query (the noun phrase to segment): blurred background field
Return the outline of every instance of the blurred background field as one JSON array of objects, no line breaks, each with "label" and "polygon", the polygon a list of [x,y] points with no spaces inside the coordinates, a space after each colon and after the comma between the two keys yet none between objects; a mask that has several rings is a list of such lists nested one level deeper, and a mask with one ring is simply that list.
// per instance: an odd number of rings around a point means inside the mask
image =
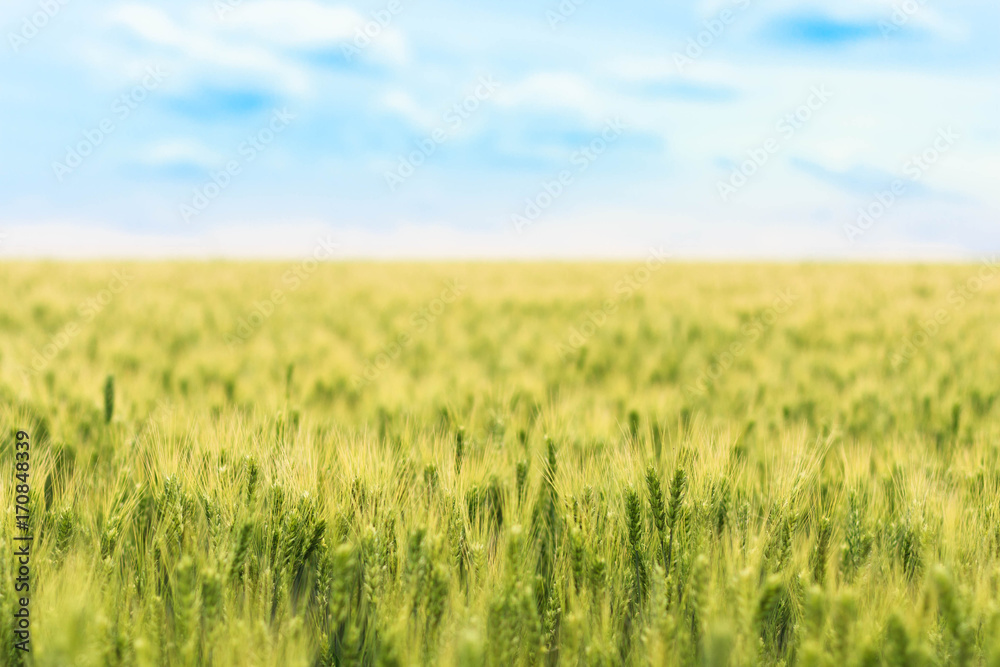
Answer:
[{"label": "blurred background field", "polygon": [[[0,469],[13,471],[13,433],[25,428],[33,437],[32,497],[37,530],[32,663],[36,665],[584,664],[972,664],[1000,660],[1000,475],[997,471],[1000,284],[993,266],[636,263],[3,263],[0,315]],[[11,558],[0,562],[0,608],[9,618]],[[4,504],[13,500],[13,472],[0,475]],[[2,659],[19,660],[5,626]],[[0,519],[4,537],[13,534],[13,509]]]}]

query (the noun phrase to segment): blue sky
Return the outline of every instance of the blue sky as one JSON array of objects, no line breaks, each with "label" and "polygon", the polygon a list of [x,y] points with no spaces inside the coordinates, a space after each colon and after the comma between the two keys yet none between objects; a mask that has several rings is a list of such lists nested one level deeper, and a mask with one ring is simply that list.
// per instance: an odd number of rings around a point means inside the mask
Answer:
[{"label": "blue sky", "polygon": [[1000,250],[1000,86],[1000,6],[993,2],[742,0],[613,4],[599,0],[487,3],[392,0],[340,3],[311,0],[210,0],[162,2],[6,1],[0,11],[0,256],[220,255],[281,256],[301,254],[329,233],[348,257],[625,257],[664,246],[680,257],[890,257],[975,258]]}]

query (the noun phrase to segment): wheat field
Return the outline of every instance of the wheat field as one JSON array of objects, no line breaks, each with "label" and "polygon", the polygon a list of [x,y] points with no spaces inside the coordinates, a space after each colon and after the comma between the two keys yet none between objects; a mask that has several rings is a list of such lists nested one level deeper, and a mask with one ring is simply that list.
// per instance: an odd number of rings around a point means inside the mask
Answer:
[{"label": "wheat field", "polygon": [[[1000,665],[1000,297],[996,265],[682,264],[652,258],[631,263],[0,263],[0,491],[5,509],[0,525],[0,663],[58,667],[114,665],[797,665]],[[30,438],[31,651],[19,650],[15,507],[18,431]]]}]

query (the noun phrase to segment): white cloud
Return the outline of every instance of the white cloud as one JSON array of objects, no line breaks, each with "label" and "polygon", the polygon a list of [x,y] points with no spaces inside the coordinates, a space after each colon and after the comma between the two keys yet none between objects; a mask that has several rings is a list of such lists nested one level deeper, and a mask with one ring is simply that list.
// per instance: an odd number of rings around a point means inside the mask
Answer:
[{"label": "white cloud", "polygon": [[712,60],[708,57],[692,65],[686,65],[681,72],[673,55],[665,56],[636,56],[630,55],[611,59],[602,67],[602,71],[615,79],[635,83],[674,81],[681,81],[714,86],[739,86],[741,69],[728,64]]},{"label": "white cloud", "polygon": [[390,23],[372,21],[348,6],[330,6],[311,0],[259,0],[245,3],[227,15],[221,26],[228,32],[252,36],[261,42],[288,48],[309,49],[337,47],[348,45],[357,48],[359,54],[370,54],[381,60],[394,63],[404,63],[409,53],[402,32],[390,24],[395,15],[388,13]]},{"label": "white cloud", "polygon": [[603,68],[608,74],[630,82],[646,82],[671,78],[678,74],[678,68],[672,57],[662,56],[641,56],[629,55],[612,59]]},{"label": "white cloud", "polygon": [[[328,6],[312,0],[262,0],[242,3],[221,19],[207,7],[170,13],[152,4],[132,2],[117,5],[106,14],[109,25],[123,28],[147,43],[142,55],[148,57],[159,49],[161,58],[182,78],[206,77],[225,78],[239,76],[293,94],[308,94],[315,90],[315,73],[296,51],[338,49],[344,46],[355,46],[355,38],[371,22],[348,6]],[[392,25],[376,26],[378,34],[357,51],[357,56],[396,65],[406,62],[408,53],[405,36]],[[106,61],[117,53],[89,45],[87,49],[91,58]],[[129,45],[120,45],[118,52],[128,53]]]},{"label": "white cloud", "polygon": [[440,125],[440,115],[433,113],[419,105],[408,92],[398,89],[393,89],[388,91],[382,96],[381,103],[384,108],[401,116],[425,130],[431,130]]},{"label": "white cloud", "polygon": [[869,145],[865,140],[857,137],[826,137],[815,142],[812,146],[813,155],[816,161],[822,163],[828,168],[834,171],[845,171],[855,166],[865,157],[869,150]]},{"label": "white cloud", "polygon": [[1000,180],[1000,155],[977,154],[974,149],[964,152],[959,147],[954,154],[943,156],[939,162],[928,170],[928,179],[935,187],[964,193],[1000,209],[1000,190],[995,186]]},{"label": "white cloud", "polygon": [[180,62],[174,64],[174,71],[202,72],[205,64],[222,72],[237,72],[266,78],[275,86],[300,92],[308,88],[308,81],[303,70],[288,59],[280,57],[263,46],[230,42],[221,36],[217,28],[193,20],[184,25],[175,21],[162,10],[143,4],[131,3],[120,6],[111,12],[108,18],[114,24],[120,25],[151,43],[168,49],[176,56],[180,56]]},{"label": "white cloud", "polygon": [[153,145],[141,152],[139,161],[145,164],[153,166],[165,166],[177,164],[197,165],[201,167],[208,168],[218,165],[221,158],[219,154],[207,148],[199,142],[187,139],[160,142]]},{"label": "white cloud", "polygon": [[527,107],[533,109],[553,109],[572,110],[589,119],[596,120],[606,118],[609,113],[609,96],[601,94],[591,80],[578,74],[558,72],[540,72],[529,76],[522,80],[502,88],[495,97],[499,105],[513,107]]},{"label": "white cloud", "polygon": [[236,30],[256,36],[259,40],[294,47],[311,47],[335,44],[353,38],[355,28],[363,23],[362,17],[355,11],[347,7],[331,7],[307,0],[263,0],[244,4],[228,16],[220,24],[230,31]]},{"label": "white cloud", "polygon": [[119,6],[109,14],[109,19],[126,27],[144,39],[155,44],[177,46],[185,42],[188,36],[180,29],[164,11],[151,6],[132,3]]}]

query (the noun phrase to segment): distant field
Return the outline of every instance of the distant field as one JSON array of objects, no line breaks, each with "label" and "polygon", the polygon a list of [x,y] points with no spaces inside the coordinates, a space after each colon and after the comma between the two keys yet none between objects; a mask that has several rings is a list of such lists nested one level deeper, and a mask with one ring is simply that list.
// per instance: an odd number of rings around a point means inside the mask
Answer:
[{"label": "distant field", "polygon": [[[0,263],[0,527],[0,618],[12,620],[17,609],[16,432],[30,436],[31,651],[25,665],[284,665],[409,664],[963,665],[1000,663],[1000,266],[664,264],[651,260],[612,264]],[[0,664],[18,664],[16,626],[0,621]]]}]

